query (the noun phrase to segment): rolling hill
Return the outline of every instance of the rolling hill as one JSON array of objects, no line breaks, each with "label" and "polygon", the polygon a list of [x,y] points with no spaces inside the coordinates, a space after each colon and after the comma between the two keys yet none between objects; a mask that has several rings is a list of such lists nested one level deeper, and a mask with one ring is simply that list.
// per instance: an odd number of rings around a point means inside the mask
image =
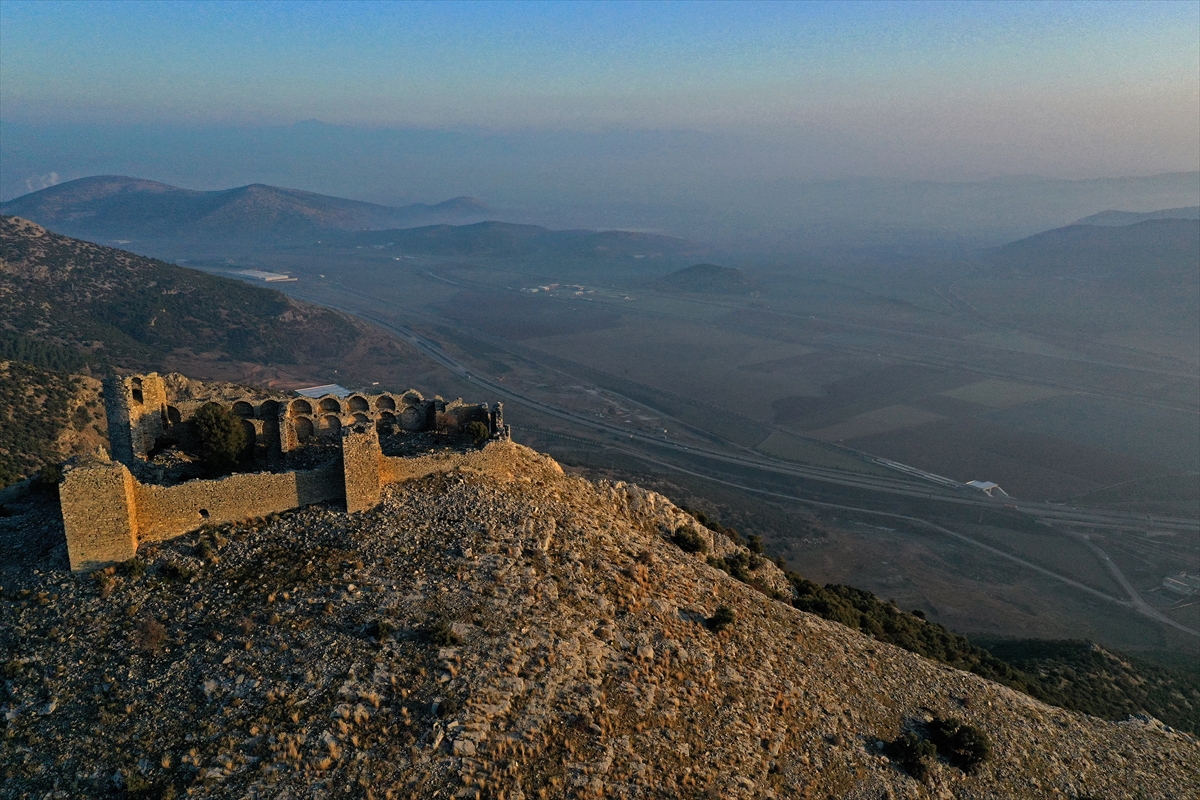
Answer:
[{"label": "rolling hill", "polygon": [[1073,225],[1044,232],[995,249],[990,254],[989,262],[994,267],[1044,275],[1048,274],[1134,285],[1143,288],[1165,287],[1193,290],[1200,278],[1200,219],[1151,219],[1126,225]]},{"label": "rolling hill", "polygon": [[702,294],[748,295],[756,285],[743,272],[737,269],[708,263],[702,263],[676,270],[649,284],[650,288],[662,291]]},{"label": "rolling hill", "polygon": [[459,197],[435,205],[417,204],[398,208],[259,184],[217,191],[196,191],[147,180],[120,176],[98,176],[71,181],[19,197],[0,205],[2,214],[20,216],[64,234],[107,244],[159,245],[190,244],[202,241],[265,245],[312,240],[333,232],[399,227],[432,222],[463,221],[484,216],[488,207],[475,198]]}]

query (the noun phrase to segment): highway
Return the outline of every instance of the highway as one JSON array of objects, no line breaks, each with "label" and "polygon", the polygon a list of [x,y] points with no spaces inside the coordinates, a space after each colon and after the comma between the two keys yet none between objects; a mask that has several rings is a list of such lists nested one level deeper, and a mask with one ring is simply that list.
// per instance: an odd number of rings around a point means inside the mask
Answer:
[{"label": "highway", "polygon": [[[1114,511],[1082,509],[1010,498],[1001,501],[965,488],[947,492],[948,487],[924,485],[915,482],[854,473],[833,468],[795,464],[761,455],[740,455],[693,444],[688,445],[622,427],[587,415],[561,408],[529,396],[474,372],[448,354],[436,343],[406,328],[396,326],[374,316],[342,308],[347,313],[351,313],[404,340],[436,362],[462,378],[499,396],[522,404],[541,413],[581,426],[615,435],[624,439],[731,464],[765,470],[784,475],[891,494],[987,508],[994,510],[1006,507],[1046,520],[1108,528],[1143,527],[1146,519],[1140,515]],[[1200,520],[1162,517],[1154,520],[1155,528],[1191,531],[1200,530]]]},{"label": "highway", "polygon": [[[915,480],[908,481],[782,461],[750,451],[743,455],[692,444],[685,444],[627,428],[539,400],[474,371],[444,351],[438,343],[377,316],[321,300],[323,304],[363,320],[404,341],[462,379],[487,390],[490,394],[518,403],[553,418],[613,436],[624,443],[662,448],[683,455],[846,487],[887,494],[997,510],[1003,508],[1026,513],[1042,521],[1101,528],[1124,529],[1145,527],[1145,520],[1141,515],[1071,507],[1006,498],[1002,501],[962,488],[940,484],[948,480],[908,467]],[[611,444],[599,444],[628,454],[643,461],[750,492],[820,507],[898,519],[917,524],[971,545],[1105,601],[1131,609],[1144,616],[1199,638],[1200,633],[1168,618],[1146,603],[1108,555],[1085,536],[1084,541],[1129,597],[1125,601],[966,535],[917,517],[874,509],[826,502],[762,489],[700,472],[653,457],[642,450]],[[1169,518],[1154,519],[1155,528],[1188,531],[1200,531],[1200,520]],[[915,482],[927,478],[937,479],[938,485]],[[893,468],[904,469],[906,465],[894,464]]]}]

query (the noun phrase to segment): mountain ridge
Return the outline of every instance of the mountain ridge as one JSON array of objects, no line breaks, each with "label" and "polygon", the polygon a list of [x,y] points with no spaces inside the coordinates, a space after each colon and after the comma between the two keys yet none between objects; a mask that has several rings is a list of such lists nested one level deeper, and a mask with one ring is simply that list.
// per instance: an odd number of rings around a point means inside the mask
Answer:
[{"label": "mountain ridge", "polygon": [[1094,214],[1076,221],[1071,225],[1114,226],[1125,226],[1153,219],[1186,219],[1191,220],[1200,219],[1200,206],[1192,206],[1145,212],[1130,212],[1115,210],[1108,210]]},{"label": "mountain ridge", "polygon": [[418,203],[399,208],[258,183],[217,191],[191,190],[149,180],[119,176],[94,176],[59,184],[0,204],[1,213],[22,217],[76,238],[99,238],[108,243],[188,241],[203,237],[263,244],[312,239],[331,232],[402,226],[424,221],[469,219],[487,214],[489,208],[477,198],[457,197],[435,204]]}]

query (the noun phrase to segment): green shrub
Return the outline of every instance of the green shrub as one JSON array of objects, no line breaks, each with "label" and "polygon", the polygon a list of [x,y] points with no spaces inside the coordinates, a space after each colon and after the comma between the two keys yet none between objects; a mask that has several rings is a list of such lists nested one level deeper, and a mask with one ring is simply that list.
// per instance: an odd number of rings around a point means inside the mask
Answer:
[{"label": "green shrub", "polygon": [[215,471],[223,471],[233,468],[247,444],[246,435],[239,418],[216,403],[207,403],[196,412],[192,422],[199,453],[206,466]]},{"label": "green shrub", "polygon": [[194,573],[192,569],[185,565],[177,562],[171,561],[162,566],[158,572],[166,578],[185,582],[191,579]]},{"label": "green shrub", "polygon": [[465,426],[463,430],[471,438],[475,445],[481,445],[490,438],[490,431],[488,427],[485,423],[478,421],[472,421]]},{"label": "green shrub", "polygon": [[376,619],[368,623],[365,631],[368,636],[375,639],[381,643],[391,638],[395,631],[394,625],[386,619]]},{"label": "green shrub", "polygon": [[681,550],[688,553],[707,552],[707,545],[703,537],[694,531],[686,528],[680,528],[673,533],[672,540]]},{"label": "green shrub", "polygon": [[935,718],[928,726],[930,740],[937,749],[938,753],[952,764],[968,774],[975,772],[982,763],[990,756],[991,746],[986,734],[977,728],[954,719]]},{"label": "green shrub", "polygon": [[726,605],[719,605],[713,616],[707,620],[708,627],[715,632],[719,632],[732,624],[736,621],[736,617],[732,608]]},{"label": "green shrub", "polygon": [[460,643],[459,638],[453,629],[451,621],[441,620],[429,627],[425,632],[426,637],[431,643],[443,646],[447,646]]},{"label": "green shrub", "polygon": [[934,744],[913,732],[909,731],[904,733],[891,742],[885,743],[884,752],[893,763],[917,780],[924,780],[928,772],[930,762],[935,756],[937,751]]}]

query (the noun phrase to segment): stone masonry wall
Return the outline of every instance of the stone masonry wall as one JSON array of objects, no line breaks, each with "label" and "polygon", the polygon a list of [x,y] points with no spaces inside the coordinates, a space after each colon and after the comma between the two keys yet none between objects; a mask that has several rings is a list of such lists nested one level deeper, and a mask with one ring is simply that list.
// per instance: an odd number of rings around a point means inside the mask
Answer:
[{"label": "stone masonry wall", "polygon": [[[380,502],[383,484],[489,462],[487,453],[510,437],[501,406],[425,399],[416,391],[335,397],[280,399],[266,395],[241,394],[240,387],[206,385],[174,374],[163,377],[153,374],[114,378],[105,386],[113,460],[67,464],[59,494],[72,570],[90,570],[134,557],[139,543],[166,540],[209,524],[235,522],[325,501],[344,499],[349,513],[370,509]],[[137,465],[165,439],[186,435],[188,419],[206,402],[218,402],[240,417],[257,450],[264,450],[267,461],[303,446],[308,439],[334,439],[340,443],[340,459],[312,470],[242,473],[211,480],[193,480],[171,486],[139,483],[126,465]],[[455,431],[476,420],[487,425],[493,441],[484,451],[409,458],[383,457],[379,441],[379,431]]]},{"label": "stone masonry wall", "polygon": [[227,523],[284,511],[313,503],[339,499],[344,495],[341,467],[335,463],[315,470],[280,473],[255,473],[237,474],[214,480],[195,480],[175,486],[135,484],[138,541],[159,541],[175,537],[208,524]]},{"label": "stone masonry wall", "polygon": [[67,463],[60,489],[61,506],[71,566],[72,570],[91,570],[110,563],[128,560],[136,554],[137,542],[135,481],[127,467],[119,463]]}]

